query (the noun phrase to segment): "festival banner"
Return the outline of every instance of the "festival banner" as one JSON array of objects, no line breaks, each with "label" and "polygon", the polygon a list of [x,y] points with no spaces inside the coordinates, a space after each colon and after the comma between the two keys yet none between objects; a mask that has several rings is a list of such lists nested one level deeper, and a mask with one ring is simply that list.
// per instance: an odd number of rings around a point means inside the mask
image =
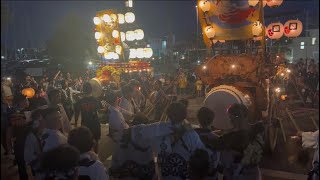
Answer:
[{"label": "festival banner", "polygon": [[[253,38],[252,30],[252,26],[254,22],[258,21],[260,16],[260,12],[259,3],[254,6],[249,6],[248,0],[207,0],[206,3],[210,3],[210,10],[204,13],[201,7],[201,3],[205,2],[198,0],[198,13],[201,25],[203,32],[207,26],[211,25],[215,30],[215,35],[214,40],[244,40]],[[209,38],[203,33],[204,42],[206,43],[207,47],[211,47],[211,42]]]}]

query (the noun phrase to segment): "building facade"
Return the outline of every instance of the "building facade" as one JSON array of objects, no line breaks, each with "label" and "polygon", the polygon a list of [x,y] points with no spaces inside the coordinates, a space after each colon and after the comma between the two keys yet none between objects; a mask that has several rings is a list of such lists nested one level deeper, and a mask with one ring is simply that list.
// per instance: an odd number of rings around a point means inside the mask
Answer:
[{"label": "building facade", "polygon": [[311,29],[309,30],[308,31],[307,36],[303,37],[299,37],[292,39],[292,40],[288,48],[290,49],[290,50],[287,55],[287,59],[294,63],[295,62],[299,59],[302,58],[306,58],[313,59],[317,62],[319,62],[319,29]]}]

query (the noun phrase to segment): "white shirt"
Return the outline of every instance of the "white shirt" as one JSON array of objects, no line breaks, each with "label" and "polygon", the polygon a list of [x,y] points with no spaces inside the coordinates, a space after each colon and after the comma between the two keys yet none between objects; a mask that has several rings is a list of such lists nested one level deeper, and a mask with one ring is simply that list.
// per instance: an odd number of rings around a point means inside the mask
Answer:
[{"label": "white shirt", "polygon": [[43,152],[47,152],[49,150],[57,147],[64,144],[67,144],[67,138],[58,130],[49,129],[45,129],[43,133],[42,134],[41,140],[43,147]]},{"label": "white shirt", "polygon": [[124,118],[120,111],[116,108],[112,106],[110,106],[109,109],[110,113],[109,114],[109,132],[112,137],[116,142],[120,141],[123,133],[123,129],[125,129],[129,128],[129,125],[126,123]]},{"label": "white shirt", "polygon": [[[37,138],[34,133],[29,133],[26,138],[24,149],[24,159],[27,164],[32,166],[32,168],[38,168],[33,166],[34,161],[38,159],[41,152],[40,143],[38,139]],[[32,161],[32,165],[31,163]]]},{"label": "white shirt", "polygon": [[61,114],[62,118],[61,121],[62,119],[62,127],[63,133],[67,134],[69,133],[71,129],[71,125],[67,115],[62,104],[58,104],[59,110]]},{"label": "white shirt", "polygon": [[88,166],[82,166],[80,163],[79,170],[79,176],[89,176],[91,180],[109,180],[109,176],[103,164],[103,163],[98,160],[93,160],[89,153],[84,153],[80,155],[80,162],[84,160],[85,159],[89,161],[93,162],[93,164],[88,163]]},{"label": "white shirt", "polygon": [[11,89],[10,86],[4,85],[2,85],[2,89],[3,97],[6,97],[14,95],[13,94]]},{"label": "white shirt", "polygon": [[[120,104],[119,102],[120,111],[125,119],[126,122],[131,122],[132,120],[132,116],[133,116],[135,112],[135,108],[133,104],[128,100],[126,98],[122,97],[121,100]],[[138,109],[137,110],[138,112]]]},{"label": "white shirt", "polygon": [[319,130],[318,130],[314,132],[303,132],[302,135],[302,144],[303,142],[302,146],[306,148],[314,148],[315,150],[313,159],[314,163],[315,161],[319,162]]}]

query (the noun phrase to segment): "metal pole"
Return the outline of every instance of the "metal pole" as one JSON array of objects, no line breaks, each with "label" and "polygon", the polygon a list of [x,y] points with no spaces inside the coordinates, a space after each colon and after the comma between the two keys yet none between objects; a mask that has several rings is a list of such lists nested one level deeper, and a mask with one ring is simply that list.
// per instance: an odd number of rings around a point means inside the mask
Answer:
[{"label": "metal pole", "polygon": [[199,19],[198,21],[199,17],[198,19],[198,7],[196,4],[196,23],[197,29],[196,38],[196,42],[197,56],[197,62],[199,60],[198,47],[198,38],[199,32],[198,34],[199,29],[198,26],[199,28],[198,23]]},{"label": "metal pole", "polygon": [[266,47],[265,31],[265,26],[264,13],[263,0],[260,0],[259,3],[260,15],[259,19],[263,27],[262,36],[261,42],[262,50],[262,55],[265,63],[266,60],[265,57],[266,57],[265,55]]}]

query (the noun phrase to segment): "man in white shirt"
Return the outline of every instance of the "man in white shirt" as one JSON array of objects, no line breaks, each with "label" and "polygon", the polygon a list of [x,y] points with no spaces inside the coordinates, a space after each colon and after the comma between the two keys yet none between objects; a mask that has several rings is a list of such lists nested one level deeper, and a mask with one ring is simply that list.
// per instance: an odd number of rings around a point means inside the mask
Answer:
[{"label": "man in white shirt", "polygon": [[120,110],[120,111],[123,115],[123,118],[124,116],[126,122],[128,123],[132,122],[133,115],[138,112],[140,111],[133,99],[133,94],[134,90],[132,86],[127,85],[122,88],[122,92],[123,96],[122,95],[121,100],[119,104]]},{"label": "man in white shirt", "polygon": [[129,128],[129,126],[126,122],[122,114],[119,110],[118,103],[118,98],[116,93],[112,93],[107,95],[107,101],[110,105],[108,110],[109,112],[109,118],[108,116],[109,122],[109,135],[115,142],[119,142],[121,140],[123,132],[123,130]]},{"label": "man in white shirt", "polygon": [[51,90],[48,94],[49,99],[50,103],[49,107],[55,107],[59,108],[60,115],[62,116],[61,121],[62,126],[61,124],[62,131],[64,134],[68,134],[71,129],[71,125],[68,117],[66,113],[62,104],[61,103],[61,92],[57,89],[53,89],[55,90]]},{"label": "man in white shirt", "polygon": [[313,162],[313,169],[309,172],[309,176],[310,180],[318,180],[319,178],[319,130],[318,130],[314,132],[298,132],[298,137],[299,135],[302,139],[302,146],[305,148],[311,148],[315,149],[314,153]]},{"label": "man in white shirt", "polygon": [[35,176],[37,180],[39,176],[40,160],[40,156],[42,152],[41,140],[40,139],[42,133],[44,128],[44,121],[41,114],[41,110],[35,110],[32,114],[31,118],[32,120],[32,128],[31,132],[27,135],[24,148],[24,159],[27,164],[31,166],[32,172],[34,176]]},{"label": "man in white shirt", "polygon": [[94,143],[94,139],[92,134],[90,130],[86,127],[80,127],[70,131],[68,139],[68,143],[76,148],[80,151],[79,172],[79,179],[101,180],[109,180],[109,177],[105,168],[102,162],[98,160],[92,158],[92,155],[91,155]]},{"label": "man in white shirt", "polygon": [[59,129],[61,129],[61,118],[62,118],[61,114],[57,108],[49,108],[44,110],[43,111],[43,115],[46,128],[44,130],[41,137],[42,149],[43,152],[47,152],[49,150],[59,146],[59,145],[66,144],[67,144],[67,140],[66,136],[63,135]]}]

